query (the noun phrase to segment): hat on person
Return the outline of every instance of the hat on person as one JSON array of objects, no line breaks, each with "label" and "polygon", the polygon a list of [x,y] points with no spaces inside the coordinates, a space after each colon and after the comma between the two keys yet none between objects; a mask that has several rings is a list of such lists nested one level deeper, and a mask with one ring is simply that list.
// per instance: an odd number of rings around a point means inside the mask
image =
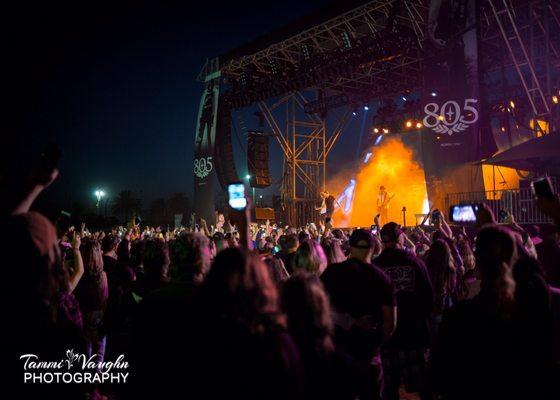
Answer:
[{"label": "hat on person", "polygon": [[349,241],[350,247],[365,249],[370,249],[374,247],[374,240],[372,234],[368,230],[364,229],[357,229],[352,232]]},{"label": "hat on person", "polygon": [[389,222],[383,226],[380,232],[381,240],[384,242],[395,242],[397,241],[399,237],[403,232],[400,225],[394,222]]}]

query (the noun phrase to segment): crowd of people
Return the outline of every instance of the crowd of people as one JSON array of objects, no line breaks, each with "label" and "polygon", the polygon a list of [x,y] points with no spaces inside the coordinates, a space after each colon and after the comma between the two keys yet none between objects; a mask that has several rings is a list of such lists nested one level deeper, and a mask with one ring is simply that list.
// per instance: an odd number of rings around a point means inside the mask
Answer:
[{"label": "crowd of people", "polygon": [[[368,229],[341,230],[311,223],[303,227],[279,226],[271,222],[252,224],[249,213],[231,210],[227,219],[219,213],[213,225],[201,220],[192,226],[169,230],[132,225],[91,233],[86,226],[76,228],[54,223],[30,209],[34,199],[49,182],[38,184],[5,220],[1,241],[5,258],[6,330],[10,333],[8,367],[20,398],[119,399],[137,398],[344,399],[398,399],[405,393],[416,393],[421,399],[557,399],[560,370],[560,201],[536,199],[555,224],[524,229],[515,223],[497,224],[488,208],[480,209],[473,233],[451,228],[442,216],[433,227],[403,228],[391,221],[375,232]],[[22,383],[20,355],[33,353],[45,360],[59,360],[68,349],[104,360],[114,360],[122,353],[129,363],[130,380],[126,384],[48,385]]]}]

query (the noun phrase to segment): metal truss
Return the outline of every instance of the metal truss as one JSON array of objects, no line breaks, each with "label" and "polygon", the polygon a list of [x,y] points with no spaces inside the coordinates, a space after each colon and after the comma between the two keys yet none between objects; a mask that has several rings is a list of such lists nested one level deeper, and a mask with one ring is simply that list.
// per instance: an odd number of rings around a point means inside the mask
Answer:
[{"label": "metal truss", "polygon": [[[339,117],[333,129],[329,130],[325,119],[313,114],[304,113],[304,107],[307,102],[305,95],[301,92],[294,92],[283,97],[273,104],[269,105],[263,100],[258,105],[284,154],[284,177],[282,181],[282,196],[287,212],[287,222],[295,225],[313,220],[314,207],[317,203],[319,192],[325,188],[327,158],[350,114],[349,109]],[[284,126],[280,122],[280,116],[284,122]]]},{"label": "metal truss", "polygon": [[[560,2],[552,0],[487,0],[483,6],[480,28],[481,47],[479,53],[482,58],[484,80],[489,87],[495,81],[502,86],[489,91],[527,102],[532,116],[548,122],[552,128],[555,118],[552,111],[552,95],[557,84],[560,67]],[[517,87],[511,87],[510,79],[513,75],[517,77]],[[520,92],[523,98],[516,97]]]},{"label": "metal truss", "polygon": [[[351,113],[351,108],[330,111],[329,121],[336,120],[330,130],[327,124],[327,111],[345,105],[402,92],[404,88],[410,89],[420,87],[422,78],[421,53],[427,21],[429,0],[375,0],[364,4],[329,20],[257,51],[230,59],[214,59],[206,63],[199,76],[200,80],[219,77],[229,99],[242,97],[244,93],[260,91],[259,97],[251,96],[240,103],[231,102],[234,108],[257,103],[284,155],[284,171],[281,190],[289,223],[294,224],[312,220],[319,193],[325,186],[327,158]],[[303,93],[316,92],[316,98],[311,101]],[[272,105],[268,99],[281,98]]]},{"label": "metal truss", "polygon": [[[406,80],[409,87],[417,87],[421,82],[421,52],[426,28],[429,0],[378,0],[370,2],[254,53],[227,60],[220,61],[219,70],[226,82],[235,87],[234,92],[258,91],[265,87],[263,98],[278,96],[289,91],[318,88],[331,95],[339,93],[351,94],[355,97],[371,96],[380,93],[390,95],[396,80]],[[358,60],[350,66],[349,59]],[[247,104],[253,103],[252,98],[247,100]]]},{"label": "metal truss", "polygon": [[[233,109],[258,104],[284,155],[284,174],[282,193],[291,224],[310,220],[318,193],[324,187],[327,156],[335,143],[352,107],[376,99],[390,98],[407,90],[418,90],[423,84],[424,45],[430,0],[373,0],[291,36],[279,38],[277,42],[250,50],[246,47],[234,55],[208,60],[199,76],[199,80],[217,79],[224,97]],[[554,121],[549,104],[553,90],[558,90],[558,82],[551,71],[560,69],[560,0],[479,0],[479,57],[484,84],[489,85],[496,75],[501,75],[502,87],[486,90],[486,96],[507,95],[503,85],[512,76],[517,76],[521,90],[534,116]],[[332,115],[341,111],[335,109],[346,105],[345,114],[339,117],[336,126],[329,134],[326,121],[328,113]],[[315,99],[306,99],[303,91],[317,93]],[[273,104],[268,104],[272,98],[280,98]]]}]

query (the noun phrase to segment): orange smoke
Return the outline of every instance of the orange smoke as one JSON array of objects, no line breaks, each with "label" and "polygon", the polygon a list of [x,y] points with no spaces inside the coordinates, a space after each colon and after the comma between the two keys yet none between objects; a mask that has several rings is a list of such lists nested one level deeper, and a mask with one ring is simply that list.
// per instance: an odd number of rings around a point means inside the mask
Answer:
[{"label": "orange smoke", "polygon": [[[356,176],[356,185],[352,209],[348,214],[344,215],[341,209],[337,209],[334,216],[334,226],[355,226],[368,227],[373,223],[373,219],[377,212],[376,201],[379,189],[382,184],[393,198],[389,203],[388,216],[389,220],[403,224],[402,206],[406,206],[406,225],[415,225],[415,214],[422,213],[427,194],[423,169],[414,159],[412,150],[406,147],[400,138],[385,138],[380,146],[375,147],[370,150],[373,154],[367,164],[360,164],[363,166]],[[338,190],[334,193],[340,193],[342,178],[338,176],[326,186]]]}]

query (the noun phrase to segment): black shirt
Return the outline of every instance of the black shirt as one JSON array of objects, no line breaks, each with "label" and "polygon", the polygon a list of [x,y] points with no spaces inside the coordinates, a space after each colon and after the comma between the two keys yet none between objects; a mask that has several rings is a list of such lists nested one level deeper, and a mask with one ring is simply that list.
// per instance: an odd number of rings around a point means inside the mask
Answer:
[{"label": "black shirt", "polygon": [[384,250],[373,262],[390,276],[395,286],[397,303],[397,327],[394,333],[384,346],[385,348],[412,349],[426,346],[429,342],[429,334],[428,321],[433,305],[433,291],[427,270],[423,262],[413,254],[405,250],[388,248]]},{"label": "black shirt", "polygon": [[[395,307],[395,296],[394,287],[389,277],[376,266],[353,259],[349,259],[343,262],[330,265],[321,276],[322,280],[329,295],[333,306],[338,313],[345,313],[356,319],[365,316],[372,316],[381,327],[383,321],[382,306]],[[375,334],[368,333],[354,326],[350,331],[344,331],[337,327],[336,340],[340,347],[358,360],[368,362],[372,356],[378,353],[381,342],[381,329]]]},{"label": "black shirt", "polygon": [[334,196],[330,195],[331,196],[326,197],[325,201],[326,211],[326,215],[327,217],[331,217],[333,215],[334,211],[334,204],[335,200]]}]

